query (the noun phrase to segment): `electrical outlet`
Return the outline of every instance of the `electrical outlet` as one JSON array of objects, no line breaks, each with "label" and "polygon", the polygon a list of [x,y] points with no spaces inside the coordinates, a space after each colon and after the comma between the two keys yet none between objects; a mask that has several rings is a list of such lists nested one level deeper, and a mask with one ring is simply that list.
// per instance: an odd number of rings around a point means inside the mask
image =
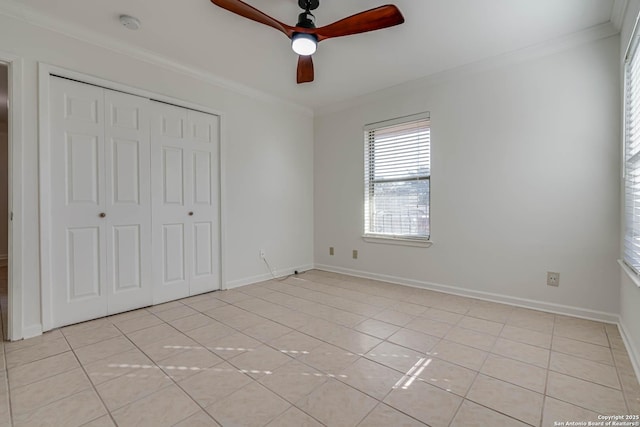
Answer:
[{"label": "electrical outlet", "polygon": [[554,272],[547,272],[547,285],[550,286],[558,287],[559,285],[559,277],[560,273]]},{"label": "electrical outlet", "polygon": [[352,258],[354,259],[358,259],[358,252],[357,250],[353,250],[352,253]]},{"label": "electrical outlet", "polygon": [[264,249],[260,249],[259,251],[259,255],[261,259],[265,259],[266,255],[265,251]]},{"label": "electrical outlet", "polygon": [[334,247],[329,247],[329,255],[332,256],[334,255]]}]

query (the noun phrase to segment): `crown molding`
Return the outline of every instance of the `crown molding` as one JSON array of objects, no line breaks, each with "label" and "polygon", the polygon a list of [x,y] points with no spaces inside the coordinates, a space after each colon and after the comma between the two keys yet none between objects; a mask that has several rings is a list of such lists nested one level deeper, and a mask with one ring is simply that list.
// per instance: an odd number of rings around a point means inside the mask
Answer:
[{"label": "crown molding", "polygon": [[379,99],[383,99],[391,94],[414,92],[416,87],[429,87],[474,74],[508,66],[561,52],[588,43],[616,35],[620,32],[610,21],[593,27],[542,43],[525,48],[509,52],[468,64],[445,70],[414,80],[402,83],[341,102],[315,108],[316,117],[325,115],[374,102]]},{"label": "crown molding", "polygon": [[630,0],[614,0],[614,5],[613,3],[610,19],[610,21],[619,32],[622,28],[629,1]]},{"label": "crown molding", "polygon": [[223,78],[203,69],[186,65],[151,51],[130,45],[79,26],[49,16],[15,0],[0,0],[0,14],[8,16],[42,28],[56,32],[77,40],[92,44],[132,58],[192,77],[209,84],[252,98],[291,108],[309,116],[321,116],[367,103],[391,91],[401,90],[405,87],[416,85],[427,86],[443,83],[452,79],[545,56],[618,34],[622,26],[629,0],[615,0],[612,8],[610,22],[599,25],[549,41],[468,64],[445,70],[414,80],[402,83],[344,101],[323,106],[313,109],[248,86]]},{"label": "crown molding", "polygon": [[71,38],[107,49],[117,53],[191,77],[212,85],[255,99],[291,108],[309,116],[314,114],[312,109],[254,88],[223,78],[201,68],[189,66],[149,50],[130,45],[110,37],[102,35],[77,25],[52,17],[14,0],[0,0],[0,14],[8,16],[45,29],[59,33]]}]

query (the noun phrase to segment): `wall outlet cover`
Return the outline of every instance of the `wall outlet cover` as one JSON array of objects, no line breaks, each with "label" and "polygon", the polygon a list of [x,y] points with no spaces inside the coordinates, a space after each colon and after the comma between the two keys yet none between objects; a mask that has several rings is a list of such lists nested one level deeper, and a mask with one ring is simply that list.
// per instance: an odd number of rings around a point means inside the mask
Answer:
[{"label": "wall outlet cover", "polygon": [[550,286],[558,287],[559,285],[559,277],[560,273],[554,272],[547,272],[547,285]]}]

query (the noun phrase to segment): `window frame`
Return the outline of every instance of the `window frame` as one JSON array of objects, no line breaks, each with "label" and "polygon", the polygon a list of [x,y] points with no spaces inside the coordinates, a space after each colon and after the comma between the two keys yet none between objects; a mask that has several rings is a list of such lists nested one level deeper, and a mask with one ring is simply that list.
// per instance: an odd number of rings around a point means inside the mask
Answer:
[{"label": "window frame", "polygon": [[[633,205],[639,198],[629,200],[627,196],[627,190],[630,184],[628,180],[629,172],[628,164],[632,158],[636,158],[634,171],[640,174],[640,151],[628,157],[628,146],[632,142],[630,138],[630,127],[640,125],[640,114],[636,113],[636,123],[630,123],[632,113],[630,105],[633,101],[630,97],[635,89],[635,109],[640,109],[640,69],[636,70],[636,80],[631,88],[630,80],[632,76],[630,74],[636,60],[636,68],[640,68],[640,35],[638,31],[638,22],[636,21],[631,38],[624,56],[622,81],[623,85],[623,119],[622,174],[622,222],[623,226],[622,233],[622,258],[619,262],[629,277],[640,287],[640,262],[633,263],[627,256],[627,248],[629,237],[634,238],[634,224],[640,223],[640,215],[631,215],[631,223],[627,211],[630,205],[633,212]],[[632,252],[636,261],[640,260],[640,249]]]},{"label": "window frame", "polygon": [[[421,247],[430,247],[433,243],[431,239],[431,156],[431,134],[430,111],[410,115],[368,124],[363,127],[364,139],[364,200],[362,237],[365,242]],[[406,177],[375,179],[375,170],[373,166],[376,162],[373,158],[375,151],[370,148],[370,133],[375,130],[427,120],[429,132],[429,173],[419,175],[410,179]],[[376,184],[381,184],[399,182],[410,182],[413,181],[428,181],[429,187],[427,205],[428,213],[427,226],[428,232],[426,236],[398,235],[372,232],[370,228],[374,222],[371,216],[375,213],[371,206]]]}]

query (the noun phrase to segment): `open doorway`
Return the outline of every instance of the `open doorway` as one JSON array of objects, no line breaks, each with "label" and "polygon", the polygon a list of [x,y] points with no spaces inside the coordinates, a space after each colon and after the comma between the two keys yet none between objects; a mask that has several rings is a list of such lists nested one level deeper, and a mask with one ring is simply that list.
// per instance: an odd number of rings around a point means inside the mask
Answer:
[{"label": "open doorway", "polygon": [[6,64],[0,62],[0,313],[0,317],[2,336],[2,340],[6,339],[8,323],[8,271],[9,237],[8,233],[9,229],[9,189],[8,180],[9,176],[8,121],[8,68]]}]

